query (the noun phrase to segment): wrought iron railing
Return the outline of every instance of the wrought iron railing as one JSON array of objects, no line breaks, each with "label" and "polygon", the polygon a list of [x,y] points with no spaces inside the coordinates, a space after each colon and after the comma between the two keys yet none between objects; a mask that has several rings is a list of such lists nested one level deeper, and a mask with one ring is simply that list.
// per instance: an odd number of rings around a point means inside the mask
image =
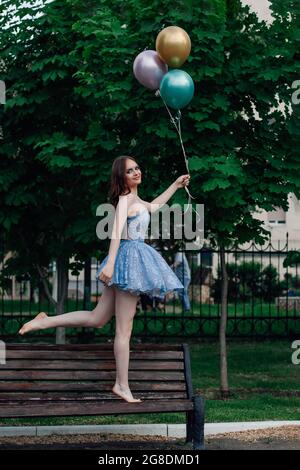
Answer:
[{"label": "wrought iron railing", "polygon": [[[295,336],[300,334],[300,290],[299,263],[286,263],[296,251],[289,247],[288,236],[283,248],[278,241],[276,248],[272,242],[260,248],[253,243],[241,247],[236,245],[225,251],[225,255],[228,274],[228,310],[227,333],[228,337],[278,337]],[[200,251],[184,252],[190,268],[190,280],[186,291],[191,309],[185,310],[186,304],[183,299],[176,296],[167,296],[161,301],[143,296],[139,298],[137,312],[134,319],[133,336],[142,338],[217,337],[221,312],[221,278],[219,250],[205,246]],[[36,281],[24,280],[21,276],[5,275],[4,260],[8,255],[2,246],[0,281],[0,337],[6,339],[21,340],[17,333],[21,325],[32,318],[40,311],[45,311],[50,315],[55,313],[51,304],[45,296],[43,286]],[[100,261],[95,259],[86,263],[85,269],[76,277],[70,275],[68,297],[65,307],[65,312],[77,310],[93,309],[97,302],[101,300],[101,283],[95,281],[95,274]],[[114,337],[114,318],[102,329],[80,328],[67,328],[66,333],[72,340],[79,341]],[[31,333],[30,338],[46,339],[55,338],[54,328]],[[50,266],[49,287],[53,288],[55,272]],[[91,271],[86,279],[87,265]],[[173,259],[166,259],[170,265]]]}]

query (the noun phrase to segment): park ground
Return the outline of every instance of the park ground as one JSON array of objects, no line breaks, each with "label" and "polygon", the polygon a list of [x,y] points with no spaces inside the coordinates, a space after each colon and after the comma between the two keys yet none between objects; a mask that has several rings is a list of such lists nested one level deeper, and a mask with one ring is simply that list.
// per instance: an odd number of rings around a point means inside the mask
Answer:
[{"label": "park ground", "polygon": [[[141,450],[145,451],[160,450],[180,451],[192,449],[186,445],[183,439],[173,438],[168,438],[160,436],[144,436],[113,434],[87,434],[85,435],[57,435],[38,437],[27,437],[29,436],[17,437],[13,436],[7,437],[2,437],[0,441],[0,450],[114,450]],[[300,450],[300,426],[285,426],[284,427],[220,434],[214,436],[210,436],[205,439],[205,450]]]}]

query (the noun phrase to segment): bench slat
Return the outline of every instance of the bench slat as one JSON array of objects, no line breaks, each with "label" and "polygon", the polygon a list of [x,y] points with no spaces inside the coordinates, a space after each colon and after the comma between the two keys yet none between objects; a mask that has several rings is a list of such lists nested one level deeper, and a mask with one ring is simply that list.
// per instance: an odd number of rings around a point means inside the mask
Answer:
[{"label": "bench slat", "polygon": [[[95,370],[88,371],[84,370],[80,371],[48,370],[40,371],[42,370],[0,370],[0,380],[36,380],[40,379],[45,380],[95,380],[99,381],[104,380],[114,380],[116,374],[115,365],[111,371],[93,371]],[[129,371],[129,380],[154,380],[158,381],[173,380],[175,381],[180,380],[185,380],[184,372],[163,372],[155,371],[155,374],[151,371]]]},{"label": "bench slat", "polygon": [[[73,391],[78,391],[85,392],[96,391],[100,390],[107,391],[111,390],[113,382],[62,382],[64,381],[59,382],[53,381],[49,382],[45,381],[41,382],[36,381],[26,382],[4,381],[6,382],[0,382],[0,392],[11,392],[20,391],[30,393],[33,391],[41,392],[46,391],[62,391],[66,392]],[[137,381],[133,382],[131,380],[130,385],[131,390],[156,391],[186,391],[186,386],[184,382],[177,382],[173,381],[165,382],[150,382],[145,381],[141,382]]]},{"label": "bench slat", "polygon": [[[84,370],[110,370],[115,369],[115,360],[111,361],[112,362],[102,360],[88,361],[90,362],[71,360],[33,360],[22,359],[18,360],[9,360],[4,364],[0,364],[0,371],[12,369],[14,370],[31,369],[37,369],[41,370],[56,369],[69,370],[67,369]],[[145,361],[139,360],[135,361],[130,358],[129,369],[132,370],[184,370],[184,362],[158,361]]]},{"label": "bench slat", "polygon": [[[6,346],[7,350],[20,350],[24,349],[35,350],[44,350],[55,351],[53,350],[62,351],[66,350],[83,351],[91,351],[112,350],[112,343],[86,344],[63,344],[65,345],[51,344],[37,343],[33,344],[29,343],[7,343]],[[182,348],[181,344],[170,344],[170,345],[163,343],[147,343],[147,350],[160,351],[182,351]],[[130,343],[130,349],[139,351],[145,349],[144,343],[138,344]]]},{"label": "bench slat", "polygon": [[[93,360],[114,359],[114,354],[111,346],[110,350],[84,351],[66,351],[60,350],[58,351],[54,350],[47,351],[49,350],[12,350],[8,349],[6,352],[6,358],[9,359],[55,359],[64,360],[68,359],[81,360]],[[139,360],[137,359],[162,360],[183,360],[184,355],[182,351],[140,351],[130,350],[130,359]]]},{"label": "bench slat", "polygon": [[[117,400],[87,403],[81,402],[68,402],[62,403],[58,402],[40,403],[30,403],[30,416],[74,416],[81,415],[81,416],[106,414],[107,415],[120,414],[162,412],[168,412],[187,411],[193,409],[193,403],[189,400],[153,400],[149,400],[139,403],[129,403],[121,398]],[[29,409],[23,404],[17,404],[14,402],[7,402],[4,404],[0,404],[0,417],[29,417]]]},{"label": "bench slat", "polygon": [[[33,402],[46,401],[70,401],[107,400],[118,399],[118,397],[112,392],[102,391],[94,392],[65,392],[51,392],[9,393],[0,393],[0,404],[11,402],[23,401],[29,404]],[[139,398],[150,399],[163,399],[161,400],[172,399],[187,398],[186,393],[182,392],[165,392],[147,391],[139,392]],[[110,388],[112,388],[111,384]]]}]

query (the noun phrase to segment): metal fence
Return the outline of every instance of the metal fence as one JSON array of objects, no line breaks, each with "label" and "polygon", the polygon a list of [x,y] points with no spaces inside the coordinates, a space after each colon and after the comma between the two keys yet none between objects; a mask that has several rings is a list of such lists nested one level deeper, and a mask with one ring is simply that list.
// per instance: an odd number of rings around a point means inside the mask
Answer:
[{"label": "metal fence", "polygon": [[[247,247],[236,246],[225,251],[229,285],[228,294],[228,312],[227,333],[228,337],[293,337],[300,334],[300,299],[299,252],[289,249],[288,237],[285,245],[276,247],[271,243],[261,248],[252,243]],[[190,269],[190,280],[180,279],[186,286],[186,298],[171,294],[162,299],[140,296],[134,321],[132,335],[138,338],[152,338],[150,339],[217,337],[221,312],[221,286],[220,251],[206,246],[198,251],[184,252]],[[19,275],[5,276],[3,267],[9,255],[3,249],[0,277],[0,335],[3,339],[16,341],[21,339],[17,332],[24,323],[32,318],[40,311],[45,311],[50,315],[55,313],[51,304],[45,296],[43,286],[36,280],[25,280]],[[69,275],[69,283],[68,298],[65,305],[65,312],[80,310],[92,310],[101,298],[101,283],[94,281],[100,260],[87,260],[85,267],[78,276]],[[86,341],[104,338],[113,338],[115,326],[114,318],[102,329],[80,328],[66,328],[66,336],[72,341]],[[25,341],[36,339],[53,341],[55,337],[55,328],[26,334]],[[54,290],[56,281],[55,263],[49,269],[49,288]],[[169,265],[175,260],[168,250],[166,255],[162,253]]]}]

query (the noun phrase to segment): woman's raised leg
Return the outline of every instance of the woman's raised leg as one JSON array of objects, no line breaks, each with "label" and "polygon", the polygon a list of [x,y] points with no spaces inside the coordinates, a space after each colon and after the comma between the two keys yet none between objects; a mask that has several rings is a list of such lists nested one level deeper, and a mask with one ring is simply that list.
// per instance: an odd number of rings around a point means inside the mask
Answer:
[{"label": "woman's raised leg", "polygon": [[132,329],[134,314],[135,316],[138,296],[116,288],[115,317],[116,315],[116,327],[114,343],[114,352],[116,363],[116,381],[112,391],[119,396],[129,402],[141,402],[141,399],[134,399],[130,390],[128,382],[129,356],[129,346]]},{"label": "woman's raised leg", "polygon": [[108,287],[109,286],[104,286],[102,294],[96,307],[91,311],[74,311],[59,315],[48,316],[45,312],[41,312],[32,320],[24,324],[18,332],[22,335],[31,331],[32,331],[56,327],[90,327],[101,328],[109,321],[110,321],[115,311],[115,290],[114,286]]}]

